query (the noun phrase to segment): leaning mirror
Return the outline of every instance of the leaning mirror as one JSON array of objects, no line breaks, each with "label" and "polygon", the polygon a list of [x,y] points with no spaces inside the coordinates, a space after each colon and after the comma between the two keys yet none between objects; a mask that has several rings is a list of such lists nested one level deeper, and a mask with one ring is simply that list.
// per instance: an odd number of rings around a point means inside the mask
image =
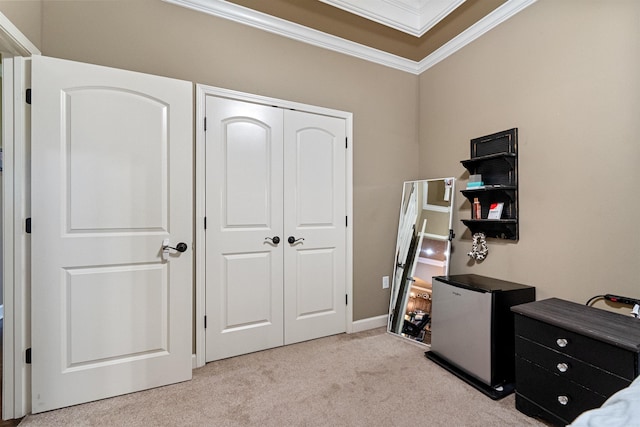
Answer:
[{"label": "leaning mirror", "polygon": [[454,194],[454,178],[443,178],[426,180],[404,182],[395,255],[395,269],[392,282],[389,312],[388,331],[422,343],[430,345],[431,339],[430,321],[431,307],[432,277],[448,275],[452,234],[452,210]]}]

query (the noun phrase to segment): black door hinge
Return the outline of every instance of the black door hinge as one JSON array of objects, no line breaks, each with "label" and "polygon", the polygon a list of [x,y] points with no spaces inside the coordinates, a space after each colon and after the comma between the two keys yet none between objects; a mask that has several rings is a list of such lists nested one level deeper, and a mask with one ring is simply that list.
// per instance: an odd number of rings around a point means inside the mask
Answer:
[{"label": "black door hinge", "polygon": [[454,231],[452,230],[454,229],[450,229],[449,232],[449,241],[452,241],[454,239],[455,235]]},{"label": "black door hinge", "polygon": [[32,91],[29,87],[29,89],[26,89],[26,103],[30,105],[32,102]]},{"label": "black door hinge", "polygon": [[204,319],[204,327],[206,330],[207,326],[207,317],[205,314]]},{"label": "black door hinge", "polygon": [[207,227],[207,217],[204,217],[204,228],[206,231]]},{"label": "black door hinge", "polygon": [[32,362],[32,350],[33,349],[30,348],[26,349],[25,360],[26,364],[31,364]]},{"label": "black door hinge", "polygon": [[27,234],[31,234],[31,218],[27,218],[25,222],[25,231]]},{"label": "black door hinge", "polygon": [[348,294],[345,294],[345,305],[348,305]]},{"label": "black door hinge", "polygon": [[345,226],[348,227],[348,216],[346,216],[345,219]]},{"label": "black door hinge", "polygon": [[206,133],[207,129],[207,119],[208,118],[204,117],[204,130]]},{"label": "black door hinge", "polygon": [[345,137],[345,148],[348,149],[348,139],[349,138]]}]

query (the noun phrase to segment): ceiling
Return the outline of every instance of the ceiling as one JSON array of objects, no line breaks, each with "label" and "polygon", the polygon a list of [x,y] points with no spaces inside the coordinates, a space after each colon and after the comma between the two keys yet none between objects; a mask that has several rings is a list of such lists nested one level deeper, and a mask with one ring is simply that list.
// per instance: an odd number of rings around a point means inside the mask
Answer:
[{"label": "ceiling", "polygon": [[466,1],[464,0],[371,0],[367,1],[349,0],[318,0],[325,3],[398,30],[419,37],[423,36],[426,32]]},{"label": "ceiling", "polygon": [[163,0],[170,3],[238,22],[301,41],[416,74],[429,68],[536,1],[532,0],[267,0]]}]

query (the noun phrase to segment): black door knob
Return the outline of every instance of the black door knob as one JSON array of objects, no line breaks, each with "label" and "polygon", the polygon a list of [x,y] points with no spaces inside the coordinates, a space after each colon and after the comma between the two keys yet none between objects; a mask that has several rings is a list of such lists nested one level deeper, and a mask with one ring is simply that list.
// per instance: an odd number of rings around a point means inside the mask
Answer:
[{"label": "black door knob", "polygon": [[293,244],[304,240],[304,238],[299,238],[297,239],[293,236],[289,236],[287,240],[289,244]]},{"label": "black door knob", "polygon": [[269,240],[270,241],[274,244],[276,244],[276,245],[280,243],[280,239],[279,236],[274,236],[273,238],[269,237],[266,237],[265,240]]},{"label": "black door knob", "polygon": [[182,242],[179,242],[175,247],[169,246],[169,245],[165,243],[163,246],[163,250],[170,249],[175,250],[182,253],[183,252],[184,252],[188,249],[188,245],[186,243]]},{"label": "black door knob", "polygon": [[186,243],[182,242],[179,242],[174,249],[181,253],[186,251],[188,249],[188,245]]}]

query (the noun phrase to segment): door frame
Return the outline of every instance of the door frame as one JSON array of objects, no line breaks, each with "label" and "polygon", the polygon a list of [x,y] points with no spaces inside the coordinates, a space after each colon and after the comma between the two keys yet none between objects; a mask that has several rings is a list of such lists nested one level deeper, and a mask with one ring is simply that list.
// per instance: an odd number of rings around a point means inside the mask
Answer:
[{"label": "door frame", "polygon": [[24,96],[30,73],[30,56],[42,54],[39,50],[4,14],[0,13],[0,52],[2,56],[2,122],[3,156],[2,222],[3,232],[3,302],[4,306],[3,351],[2,417],[6,419],[21,418],[30,410],[30,367],[25,363],[24,354],[30,342],[29,246],[30,242],[24,228],[24,219],[28,217],[30,211],[29,162],[29,140],[30,118]]},{"label": "door frame", "polygon": [[206,141],[205,130],[205,108],[207,96],[214,96],[282,108],[302,111],[310,113],[345,119],[347,140],[346,155],[346,213],[349,221],[346,230],[346,270],[345,274],[347,299],[345,326],[347,334],[353,332],[353,172],[353,114],[349,112],[305,104],[226,89],[207,85],[196,84],[196,111],[195,118],[196,122],[195,173],[195,229],[195,319],[196,367],[205,366],[206,335],[205,330],[206,300],[205,295],[206,290],[205,233],[205,201],[206,167],[204,147]]}]

